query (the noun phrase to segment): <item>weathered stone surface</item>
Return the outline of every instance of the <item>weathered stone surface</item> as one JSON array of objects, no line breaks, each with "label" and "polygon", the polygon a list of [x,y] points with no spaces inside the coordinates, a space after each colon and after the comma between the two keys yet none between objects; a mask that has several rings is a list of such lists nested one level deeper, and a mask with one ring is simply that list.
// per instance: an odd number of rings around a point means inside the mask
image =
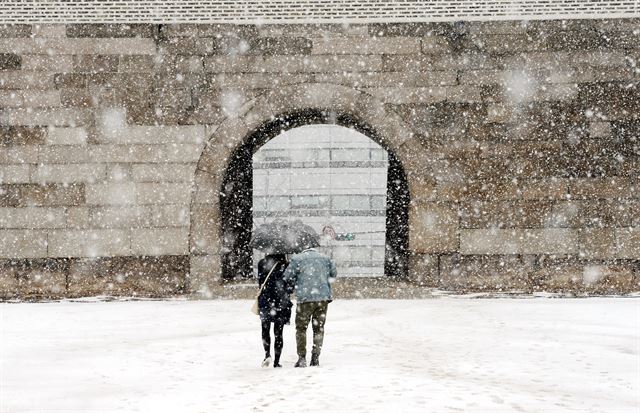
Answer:
[{"label": "weathered stone surface", "polygon": [[81,183],[65,184],[53,183],[44,185],[34,184],[30,184],[16,185],[15,187],[19,194],[18,202],[18,206],[24,207],[29,206],[76,206],[85,203],[85,185]]},{"label": "weathered stone surface", "polygon": [[30,183],[31,165],[7,165],[5,166],[0,166],[0,183],[8,184],[25,183]]},{"label": "weathered stone surface", "polygon": [[640,228],[634,227],[636,228],[617,228],[615,232],[617,251],[617,255],[619,258],[636,259],[640,256]]},{"label": "weathered stone surface", "polygon": [[0,229],[0,258],[40,258],[47,257],[47,232],[42,230],[18,229]]},{"label": "weathered stone surface", "polygon": [[0,146],[29,145],[38,145],[43,144],[45,140],[46,130],[40,127],[5,126],[0,126]]},{"label": "weathered stone surface", "polygon": [[90,230],[53,230],[48,233],[48,257],[96,257],[123,256],[130,255],[131,251],[131,234],[129,230],[107,229],[99,230],[94,229]]},{"label": "weathered stone surface", "polygon": [[458,227],[458,217],[455,208],[450,205],[434,203],[421,203],[412,205],[409,211],[409,225],[411,229],[409,239],[409,245],[411,250],[418,253],[427,254],[440,253],[454,251],[459,248]]},{"label": "weathered stone surface", "polygon": [[131,240],[131,249],[133,254],[138,255],[151,256],[174,255],[185,255],[189,253],[188,229],[184,228],[163,228],[161,229],[139,229],[132,231]]},{"label": "weathered stone surface", "polygon": [[183,293],[189,265],[188,257],[180,256],[146,257],[128,256],[121,257],[74,259],[70,262],[69,267],[68,295],[72,296],[95,295],[122,296],[138,296],[159,297]]},{"label": "weathered stone surface", "polygon": [[580,242],[578,231],[570,229],[547,228],[543,229],[460,229],[460,253],[465,254],[578,254]]},{"label": "weathered stone surface", "polygon": [[139,55],[151,55],[156,53],[156,47],[155,43],[152,39],[138,38],[124,39],[126,38],[115,39],[111,38],[99,39],[83,39],[79,38],[69,39],[50,38],[46,39],[4,39],[0,38],[0,53],[39,54],[62,54],[73,55],[92,54]]},{"label": "weathered stone surface", "polygon": [[10,208],[0,208],[0,228],[15,229],[32,229],[55,228],[64,228],[66,225],[66,217],[65,210],[59,207],[49,208],[51,207],[42,208],[38,207]]},{"label": "weathered stone surface", "polygon": [[[36,25],[0,25],[0,231],[6,239],[0,249],[8,258],[23,258],[20,271],[6,275],[0,267],[0,295],[53,297],[103,294],[156,296],[198,291],[203,296],[219,295],[221,270],[220,189],[232,156],[254,131],[274,123],[283,128],[305,123],[291,114],[320,109],[332,114],[316,118],[364,130],[400,162],[410,191],[408,276],[419,285],[463,291],[566,291],[605,293],[638,290],[640,205],[640,100],[634,62],[639,59],[635,20],[468,22],[463,29],[450,23],[344,25]],[[66,257],[39,261],[33,257]],[[84,259],[105,254],[113,257]]]},{"label": "weathered stone surface", "polygon": [[22,67],[22,59],[20,55],[13,53],[0,53],[0,70],[20,70]]},{"label": "weathered stone surface", "polygon": [[154,37],[158,26],[149,24],[71,24],[66,26],[66,35],[69,37],[107,38],[121,38]]}]

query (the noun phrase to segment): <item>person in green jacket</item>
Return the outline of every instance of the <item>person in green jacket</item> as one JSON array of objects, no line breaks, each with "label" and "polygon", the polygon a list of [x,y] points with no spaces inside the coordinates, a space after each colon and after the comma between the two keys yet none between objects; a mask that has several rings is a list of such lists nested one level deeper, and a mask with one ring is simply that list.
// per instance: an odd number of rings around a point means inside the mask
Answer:
[{"label": "person in green jacket", "polygon": [[283,276],[285,282],[294,287],[297,301],[295,323],[298,360],[294,367],[306,367],[306,331],[311,320],[313,332],[313,345],[310,366],[319,366],[319,358],[323,342],[326,317],[328,305],[333,299],[331,285],[337,274],[335,262],[327,256],[319,252],[314,248],[308,248],[292,257],[290,263]]}]

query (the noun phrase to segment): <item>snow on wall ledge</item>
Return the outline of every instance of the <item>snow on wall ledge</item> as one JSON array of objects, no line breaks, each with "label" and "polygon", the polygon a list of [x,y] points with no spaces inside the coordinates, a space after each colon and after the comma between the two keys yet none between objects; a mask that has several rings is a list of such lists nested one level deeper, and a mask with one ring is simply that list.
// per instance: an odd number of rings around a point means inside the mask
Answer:
[{"label": "snow on wall ledge", "polygon": [[326,25],[19,24],[0,26],[0,297],[113,294],[166,295],[203,291],[220,284],[221,263],[229,250],[221,231],[224,216],[218,197],[232,156],[254,130],[283,115],[313,110],[347,117],[369,127],[368,135],[393,153],[406,175],[411,201],[408,211],[408,278],[414,285],[459,290],[556,290],[610,292],[637,291],[640,269],[640,96],[638,92],[640,45],[637,19],[555,21]]},{"label": "snow on wall ledge", "polygon": [[465,21],[556,19],[623,18],[640,17],[640,2],[636,0],[607,1],[603,0],[496,0],[492,1],[446,0],[240,0],[229,1],[207,0],[34,0],[3,0],[0,4],[0,23],[213,23],[265,24],[270,23],[336,23],[407,22]]}]

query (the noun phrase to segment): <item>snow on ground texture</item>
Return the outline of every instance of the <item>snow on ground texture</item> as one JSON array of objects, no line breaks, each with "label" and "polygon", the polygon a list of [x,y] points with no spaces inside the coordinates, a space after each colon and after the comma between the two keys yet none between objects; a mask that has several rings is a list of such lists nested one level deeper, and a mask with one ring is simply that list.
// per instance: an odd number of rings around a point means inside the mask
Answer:
[{"label": "snow on ground texture", "polygon": [[295,369],[294,325],[285,327],[284,369],[259,369],[262,354],[258,319],[249,311],[250,301],[81,302],[1,304],[1,412],[52,411],[60,412],[123,411],[164,412],[269,411],[279,412],[326,411],[382,412],[394,407],[400,411],[638,412],[639,376],[640,300],[633,298],[551,299],[439,299],[408,301],[374,300],[336,301],[330,305],[321,368]]}]

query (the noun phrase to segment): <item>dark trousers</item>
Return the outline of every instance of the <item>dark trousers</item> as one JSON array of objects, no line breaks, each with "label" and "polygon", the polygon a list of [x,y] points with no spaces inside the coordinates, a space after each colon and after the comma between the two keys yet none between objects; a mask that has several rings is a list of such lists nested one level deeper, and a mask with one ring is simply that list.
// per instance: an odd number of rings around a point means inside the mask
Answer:
[{"label": "dark trousers", "polygon": [[[274,347],[275,358],[273,362],[278,363],[280,358],[283,346],[283,334],[284,322],[274,322],[273,327],[275,340]],[[262,335],[263,347],[265,351],[265,356],[269,356],[270,354],[271,336],[270,338],[271,321],[261,321],[262,329]]]},{"label": "dark trousers", "polygon": [[296,331],[297,352],[299,357],[306,357],[306,333],[310,320],[312,324],[313,336],[313,343],[312,354],[319,357],[323,343],[325,322],[329,301],[320,301],[318,302],[306,302],[297,304],[295,321]]}]

